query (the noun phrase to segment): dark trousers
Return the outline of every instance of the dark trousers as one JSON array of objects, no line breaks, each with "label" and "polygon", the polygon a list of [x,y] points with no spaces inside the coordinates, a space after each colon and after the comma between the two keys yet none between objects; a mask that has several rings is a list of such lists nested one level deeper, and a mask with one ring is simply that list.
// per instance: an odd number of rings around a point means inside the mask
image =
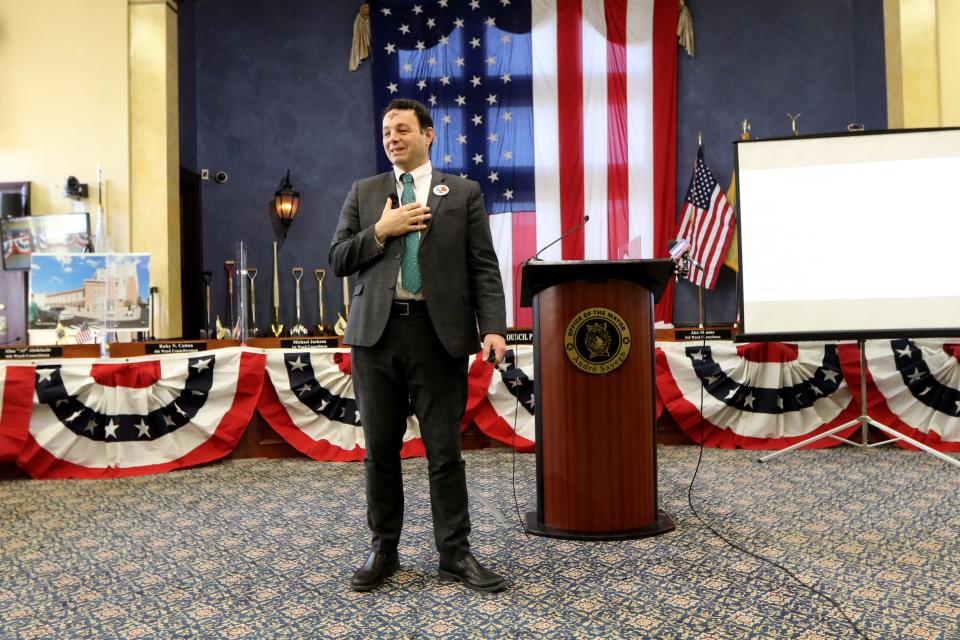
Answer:
[{"label": "dark trousers", "polygon": [[417,416],[428,459],[430,495],[436,545],[442,559],[456,561],[468,551],[470,527],[464,463],[460,447],[460,422],[467,396],[467,357],[451,357],[437,338],[425,308],[419,308],[407,316],[392,315],[381,339],[372,347],[352,347],[352,365],[354,389],[360,410],[366,445],[365,470],[368,523],[372,533],[372,551],[389,552],[396,551],[402,527],[404,504],[400,453],[409,405]]}]

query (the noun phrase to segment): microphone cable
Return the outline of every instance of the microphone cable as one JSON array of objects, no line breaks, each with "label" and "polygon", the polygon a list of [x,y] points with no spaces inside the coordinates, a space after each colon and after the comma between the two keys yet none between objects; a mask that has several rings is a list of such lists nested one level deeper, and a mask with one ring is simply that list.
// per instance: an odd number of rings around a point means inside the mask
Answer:
[{"label": "microphone cable", "polygon": [[[871,640],[864,632],[846,613],[836,599],[818,588],[803,581],[791,570],[784,565],[771,558],[750,550],[732,540],[712,526],[697,510],[693,501],[693,488],[701,466],[705,445],[705,427],[704,404],[705,385],[703,379],[699,375],[700,381],[700,403],[699,407],[700,421],[700,436],[699,451],[696,465],[687,490],[687,499],[688,505],[695,518],[711,533],[729,546],[745,554],[781,570],[797,583],[812,593],[826,600],[846,621],[858,636],[866,640]],[[700,347],[706,348],[706,331],[705,328]]]},{"label": "microphone cable", "polygon": [[[513,415],[513,421],[511,439],[512,490],[514,501],[515,510],[520,528],[527,540],[531,539],[524,522],[519,507],[516,483],[516,441],[517,423],[520,403],[518,391],[515,395],[515,405]],[[517,364],[517,352],[516,348],[519,344],[515,339],[513,347],[514,368],[519,371]],[[516,322],[520,307],[520,301],[515,299],[514,302],[514,322]],[[514,282],[518,282],[521,274],[521,270],[523,263],[519,263],[515,270],[515,277]],[[511,344],[508,343],[508,351]]]}]

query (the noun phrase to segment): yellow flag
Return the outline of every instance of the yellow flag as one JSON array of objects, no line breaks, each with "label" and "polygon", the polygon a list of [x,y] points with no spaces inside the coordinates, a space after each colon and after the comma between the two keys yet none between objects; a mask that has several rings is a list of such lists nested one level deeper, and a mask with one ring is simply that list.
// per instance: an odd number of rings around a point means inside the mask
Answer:
[{"label": "yellow flag", "polygon": [[[735,271],[739,272],[739,249],[738,238],[734,237],[731,241],[723,263]],[[736,174],[735,170],[732,174],[730,183],[726,193],[727,200],[731,208],[736,208],[737,195],[736,188]],[[742,123],[742,127],[741,140],[750,140],[750,122],[745,118]]]},{"label": "yellow flag", "polygon": [[[729,248],[723,263],[735,271],[739,272],[739,261],[738,238],[734,237],[729,244]],[[727,201],[732,208],[736,208],[736,200],[737,196],[736,189],[736,174],[734,170],[728,189],[726,193]]]}]

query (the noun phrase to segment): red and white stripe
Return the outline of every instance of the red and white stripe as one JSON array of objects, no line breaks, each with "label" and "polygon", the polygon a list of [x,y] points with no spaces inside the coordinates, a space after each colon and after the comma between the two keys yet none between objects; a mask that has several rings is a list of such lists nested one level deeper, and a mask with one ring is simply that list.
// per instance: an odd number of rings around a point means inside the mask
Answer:
[{"label": "red and white stripe", "polygon": [[636,257],[651,258],[665,253],[666,241],[673,235],[675,210],[676,6],[675,0],[532,0],[533,103],[536,212],[516,212],[491,216],[491,228],[505,284],[509,325],[530,326],[531,310],[519,309],[520,263],[590,215],[589,223],[540,255],[546,260],[612,260],[624,257],[623,251],[632,240],[641,250]]},{"label": "red and white stripe", "polygon": [[14,461],[27,440],[27,430],[32,408],[34,377],[34,366],[29,366],[0,364],[0,462]]}]

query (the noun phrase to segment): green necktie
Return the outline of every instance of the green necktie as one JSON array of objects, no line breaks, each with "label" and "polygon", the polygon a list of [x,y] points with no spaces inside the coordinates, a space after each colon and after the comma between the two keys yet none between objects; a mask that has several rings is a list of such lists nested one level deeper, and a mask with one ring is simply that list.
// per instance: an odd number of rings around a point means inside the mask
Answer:
[{"label": "green necktie", "polygon": [[[412,231],[405,235],[404,240],[405,246],[402,261],[402,268],[401,285],[410,293],[418,293],[422,286],[420,269],[418,259],[418,252],[420,240],[420,231]],[[400,176],[403,187],[401,195],[401,205],[405,205],[416,201],[413,177],[410,173],[405,173]]]}]

